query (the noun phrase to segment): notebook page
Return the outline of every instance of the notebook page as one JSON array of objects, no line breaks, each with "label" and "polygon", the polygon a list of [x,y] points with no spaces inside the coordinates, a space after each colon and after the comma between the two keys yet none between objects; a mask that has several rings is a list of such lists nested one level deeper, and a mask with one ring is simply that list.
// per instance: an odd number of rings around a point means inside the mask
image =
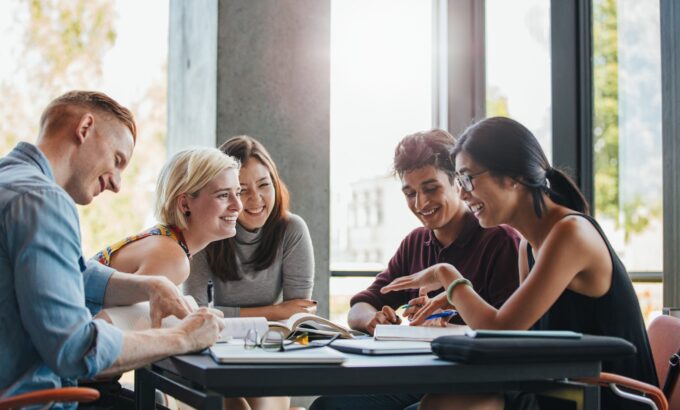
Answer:
[{"label": "notebook page", "polygon": [[[149,302],[141,302],[133,305],[108,308],[102,311],[110,320],[113,325],[123,330],[143,330],[151,328],[150,309]],[[175,326],[180,320],[174,316],[170,316],[163,319],[161,327],[166,328]],[[184,297],[188,304],[194,309],[198,309],[198,305],[192,296],[186,295]]]},{"label": "notebook page", "polygon": [[239,317],[235,318],[224,318],[223,321],[225,326],[218,341],[219,342],[227,341],[232,338],[242,339],[245,338],[250,329],[255,329],[257,332],[259,337],[261,337],[269,330],[267,319],[263,317]]}]

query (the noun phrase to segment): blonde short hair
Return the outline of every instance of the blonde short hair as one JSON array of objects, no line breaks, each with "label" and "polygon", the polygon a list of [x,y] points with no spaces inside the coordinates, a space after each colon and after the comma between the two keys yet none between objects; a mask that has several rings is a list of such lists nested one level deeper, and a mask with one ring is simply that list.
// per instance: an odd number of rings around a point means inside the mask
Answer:
[{"label": "blonde short hair", "polygon": [[201,189],[220,173],[229,169],[234,169],[238,172],[240,168],[240,163],[232,157],[225,154],[217,148],[197,147],[183,150],[177,153],[164,165],[157,181],[155,214],[157,219],[162,223],[176,226],[181,229],[187,229],[187,218],[177,204],[177,198],[183,194],[196,197]]}]

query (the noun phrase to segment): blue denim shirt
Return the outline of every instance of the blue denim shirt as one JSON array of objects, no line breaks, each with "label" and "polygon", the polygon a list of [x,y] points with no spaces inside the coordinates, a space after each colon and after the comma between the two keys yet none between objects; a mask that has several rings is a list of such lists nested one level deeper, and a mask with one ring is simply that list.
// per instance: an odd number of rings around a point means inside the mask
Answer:
[{"label": "blue denim shirt", "polygon": [[[11,153],[0,159],[0,392],[5,396],[38,389],[74,385],[77,378],[91,378],[112,365],[121,352],[123,336],[121,331],[102,320],[93,320],[92,315],[101,309],[107,284],[113,270],[94,261],[85,262],[82,256],[79,220],[75,204],[69,195],[55,183],[53,174],[46,158],[36,146],[23,142],[17,145]],[[76,408],[75,403],[63,407]]]}]

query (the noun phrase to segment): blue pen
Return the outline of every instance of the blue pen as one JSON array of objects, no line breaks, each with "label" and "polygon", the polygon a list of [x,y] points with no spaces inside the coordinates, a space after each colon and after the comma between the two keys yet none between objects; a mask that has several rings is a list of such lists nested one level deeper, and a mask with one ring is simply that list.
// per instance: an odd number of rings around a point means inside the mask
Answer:
[{"label": "blue pen", "polygon": [[427,317],[425,320],[429,320],[437,318],[441,318],[453,316],[457,315],[459,313],[455,310],[446,310],[441,312],[433,314]]}]

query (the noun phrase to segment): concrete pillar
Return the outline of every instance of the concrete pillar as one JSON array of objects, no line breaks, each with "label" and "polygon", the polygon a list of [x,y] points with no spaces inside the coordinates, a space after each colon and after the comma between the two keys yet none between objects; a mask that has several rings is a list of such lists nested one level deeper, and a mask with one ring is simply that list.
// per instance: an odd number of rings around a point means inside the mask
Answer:
[{"label": "concrete pillar", "polygon": [[215,142],[217,107],[217,45],[218,20],[217,16],[218,0],[201,0],[191,1],[173,0],[170,4],[170,11],[168,61],[168,131],[167,138],[168,156],[187,146],[194,145],[213,146]]},{"label": "concrete pillar", "polygon": [[329,282],[329,167],[330,105],[330,0],[232,0],[228,1],[204,0],[185,1],[173,0],[170,4],[169,84],[168,89],[169,120],[168,145],[170,152],[187,145],[217,145],[234,135],[247,134],[259,139],[271,153],[291,194],[292,211],[302,216],[309,226],[315,250],[316,273],[314,295],[319,302],[319,314],[328,316]]}]

